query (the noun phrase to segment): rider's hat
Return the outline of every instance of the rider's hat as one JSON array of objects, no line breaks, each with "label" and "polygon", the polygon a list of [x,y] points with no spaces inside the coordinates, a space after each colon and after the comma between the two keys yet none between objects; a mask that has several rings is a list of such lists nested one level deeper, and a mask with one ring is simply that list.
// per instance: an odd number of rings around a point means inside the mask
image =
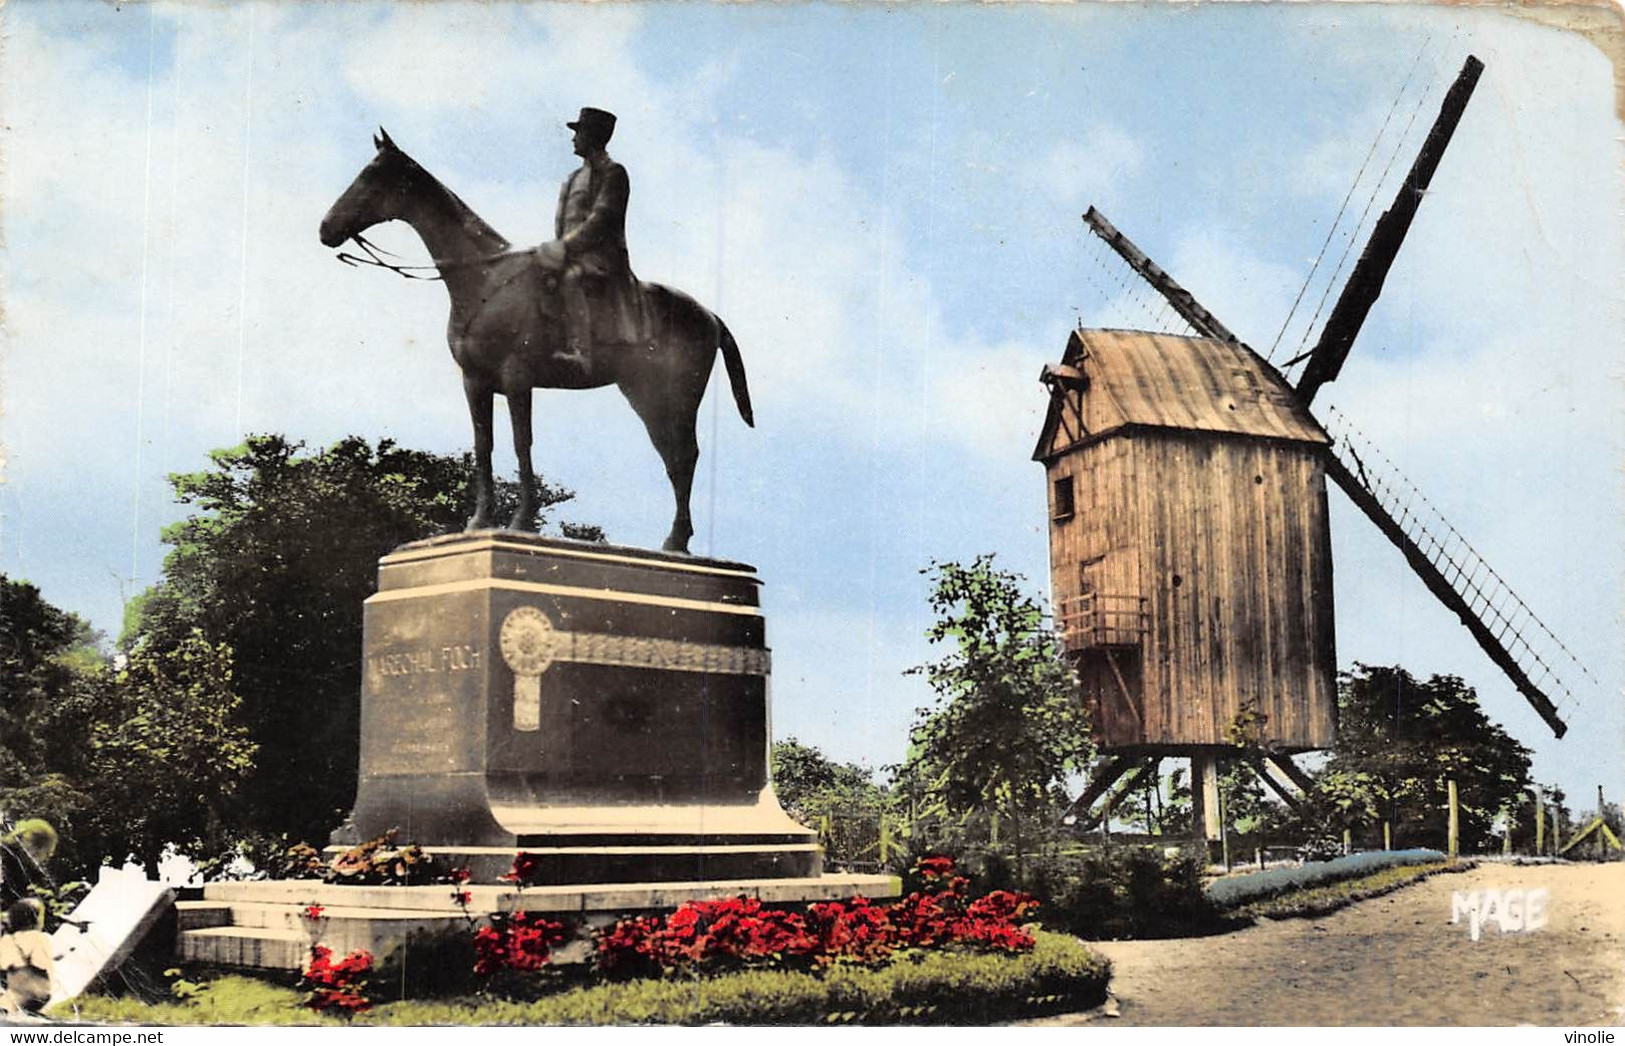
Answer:
[{"label": "rider's hat", "polygon": [[616,116],[608,111],[591,107],[582,107],[577,121],[567,122],[566,126],[573,130],[583,130],[606,143],[612,136],[616,122]]}]

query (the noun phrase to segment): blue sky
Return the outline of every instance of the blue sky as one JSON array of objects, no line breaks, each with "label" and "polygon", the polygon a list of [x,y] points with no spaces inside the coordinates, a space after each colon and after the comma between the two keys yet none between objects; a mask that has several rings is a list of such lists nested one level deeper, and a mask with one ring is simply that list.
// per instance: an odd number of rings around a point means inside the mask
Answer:
[{"label": "blue sky", "polygon": [[[1486,11],[1328,5],[401,5],[50,5],[24,1],[3,10],[5,306],[0,568],[115,632],[123,599],[158,578],[161,527],[179,516],[163,479],[252,431],[281,431],[320,446],[350,432],[450,452],[472,441],[443,331],[443,290],[340,266],[315,238],[317,220],[368,157],[378,124],[516,243],[549,235],[557,186],[573,165],[563,121],[585,104],[621,115],[613,152],[632,172],[628,241],[639,275],[685,288],[724,316],[742,344],[760,426],[748,431],[719,396],[704,405],[695,549],[760,565],[775,657],[775,729],[876,767],[900,758],[913,711],[929,697],[903,670],[928,656],[923,565],[991,550],[1042,589],[1046,570],[1043,472],[1028,460],[1045,401],[1035,377],[1074,323],[1137,325],[1142,314],[1114,282],[1078,217],[1094,203],[1247,341],[1270,347],[1374,139],[1379,143],[1348,219],[1373,198],[1380,212],[1467,52],[1488,68],[1380,301],[1339,380],[1317,402],[1345,410],[1413,478],[1599,677],[1568,739],[1558,743],[1366,521],[1332,493],[1339,658],[1463,675],[1496,718],[1537,751],[1537,774],[1583,797],[1621,790],[1621,321],[1620,150],[1608,61],[1580,37]],[[537,466],[581,495],[573,517],[602,523],[617,542],[654,546],[668,525],[665,476],[632,414],[613,391],[538,396]],[[1331,271],[1319,271],[1282,343],[1294,352]],[[376,240],[411,257],[422,252],[405,228],[383,227]]]}]

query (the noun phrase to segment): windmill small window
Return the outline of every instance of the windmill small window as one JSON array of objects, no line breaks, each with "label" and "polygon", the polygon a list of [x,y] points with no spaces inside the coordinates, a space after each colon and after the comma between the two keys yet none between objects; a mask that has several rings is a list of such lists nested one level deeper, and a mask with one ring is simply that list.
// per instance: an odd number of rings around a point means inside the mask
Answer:
[{"label": "windmill small window", "polygon": [[1052,520],[1057,522],[1069,519],[1075,514],[1074,479],[1071,473],[1057,477],[1053,482],[1053,499]]}]

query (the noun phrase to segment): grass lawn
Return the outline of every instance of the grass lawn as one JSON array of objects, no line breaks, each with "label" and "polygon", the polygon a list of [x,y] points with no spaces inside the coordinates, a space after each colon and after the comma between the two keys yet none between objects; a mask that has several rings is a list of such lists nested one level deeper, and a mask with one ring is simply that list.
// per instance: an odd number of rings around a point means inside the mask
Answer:
[{"label": "grass lawn", "polygon": [[[383,1003],[353,1019],[355,1024],[438,1025],[789,1024],[983,1023],[1057,1011],[1089,1008],[1104,1000],[1111,964],[1071,936],[1037,931],[1032,952],[1016,956],[947,951],[902,953],[878,969],[838,965],[820,973],[750,970],[697,979],[642,980],[569,988],[529,1002],[480,997]],[[85,997],[56,1011],[59,1018],[70,1018],[76,1005],[81,1019],[149,1025],[246,1025],[345,1024],[344,1018],[321,1016],[305,1008],[297,990],[234,974],[212,981],[204,992],[186,1000],[149,1004],[130,998]]]}]

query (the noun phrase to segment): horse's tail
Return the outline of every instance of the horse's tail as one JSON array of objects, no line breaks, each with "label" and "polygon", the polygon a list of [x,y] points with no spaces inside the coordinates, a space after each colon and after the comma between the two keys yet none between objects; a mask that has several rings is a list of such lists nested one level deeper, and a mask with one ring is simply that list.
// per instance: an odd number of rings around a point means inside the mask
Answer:
[{"label": "horse's tail", "polygon": [[717,321],[720,345],[726,369],[738,409],[747,426],[754,427],[754,417],[742,358],[738,345],[724,322],[719,317]]}]

